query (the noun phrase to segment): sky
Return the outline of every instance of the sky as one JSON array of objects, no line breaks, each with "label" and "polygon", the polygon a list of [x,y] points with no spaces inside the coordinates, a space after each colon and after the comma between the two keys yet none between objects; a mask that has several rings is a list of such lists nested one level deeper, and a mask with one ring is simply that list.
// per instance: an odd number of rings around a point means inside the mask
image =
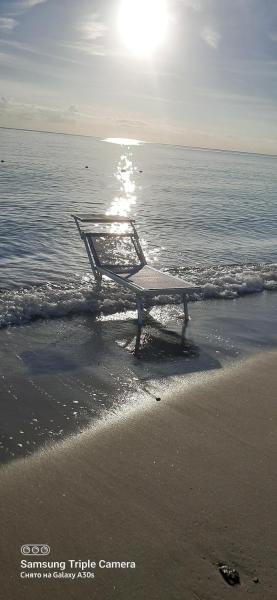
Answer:
[{"label": "sky", "polygon": [[[277,154],[277,0],[146,0],[128,0],[140,29],[134,31],[134,18],[132,23],[122,21],[127,5],[120,0],[0,0],[0,126],[31,129],[105,137],[133,138],[153,142],[254,152]],[[159,31],[161,6],[166,13],[163,31]],[[149,36],[158,43],[156,48],[149,48]],[[129,45],[126,45],[126,25],[129,30]],[[139,48],[132,48],[136,35]],[[125,39],[121,26],[125,25]]]}]

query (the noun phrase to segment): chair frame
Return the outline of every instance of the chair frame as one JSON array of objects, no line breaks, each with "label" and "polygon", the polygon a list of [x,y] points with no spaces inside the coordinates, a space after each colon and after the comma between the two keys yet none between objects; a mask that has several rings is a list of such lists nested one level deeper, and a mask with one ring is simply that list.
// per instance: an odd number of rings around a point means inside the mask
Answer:
[{"label": "chair frame", "polygon": [[[129,289],[136,295],[136,301],[138,317],[138,329],[135,352],[136,355],[139,349],[141,332],[144,322],[146,316],[145,301],[163,294],[174,296],[176,295],[181,296],[183,302],[184,312],[181,340],[183,345],[185,337],[186,328],[189,321],[188,304],[188,296],[189,292],[197,292],[200,288],[192,286],[184,287],[184,282],[176,277],[176,287],[169,287],[148,289],[135,284],[122,276],[124,273],[132,275],[147,265],[147,262],[140,241],[135,225],[135,220],[129,218],[116,215],[99,215],[82,214],[76,215],[72,215],[79,233],[80,237],[84,242],[90,265],[96,281],[100,288],[103,275],[111,279],[116,283]],[[116,239],[130,239],[133,245],[138,259],[138,264],[124,265],[113,265],[102,263],[97,252],[95,242],[97,237],[106,238],[107,240]],[[132,230],[128,233],[107,232],[91,231],[84,231],[85,224],[103,225],[124,224],[128,225]],[[152,267],[148,267],[151,271],[161,273]]]}]

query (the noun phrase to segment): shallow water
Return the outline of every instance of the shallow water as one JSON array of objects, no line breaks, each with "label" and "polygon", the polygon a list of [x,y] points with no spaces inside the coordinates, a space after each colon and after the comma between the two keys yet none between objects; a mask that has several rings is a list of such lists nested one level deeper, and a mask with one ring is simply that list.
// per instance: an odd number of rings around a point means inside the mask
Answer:
[{"label": "shallow water", "polygon": [[191,385],[191,376],[194,372],[201,379],[201,373],[219,369],[252,353],[264,353],[277,345],[276,294],[266,293],[249,296],[247,300],[240,298],[228,303],[215,300],[190,304],[191,321],[188,328],[186,346],[182,348],[180,338],[182,322],[176,318],[180,307],[155,307],[151,312],[156,324],[149,322],[142,335],[139,360],[133,354],[136,337],[135,312],[102,316],[98,319],[89,314],[81,314],[73,318],[44,319],[27,324],[23,327],[9,327],[0,329],[0,398],[1,412],[0,435],[0,463],[21,456],[25,456],[46,445],[58,442],[66,437],[95,424],[100,420],[113,418],[114,413],[124,419],[130,408],[156,404],[157,399],[170,395],[176,386],[179,390]]},{"label": "shallow water", "polygon": [[[2,422],[0,429],[0,462],[27,455],[46,444],[58,441],[133,402],[156,402],[157,397],[163,397],[171,382],[185,380],[190,373],[220,368],[226,363],[251,352],[261,352],[276,345],[276,300],[277,278],[275,189],[277,181],[276,158],[223,152],[213,152],[158,145],[118,146],[89,138],[0,130],[1,146],[0,181],[1,193],[0,250],[0,337]],[[133,294],[105,280],[102,290],[97,289],[90,271],[84,248],[70,213],[101,211],[135,216],[149,263],[178,275],[202,288],[202,292],[190,299],[211,301],[190,304],[191,321],[185,351],[180,347],[180,306],[154,307],[152,316],[162,327],[145,326],[140,361],[133,357],[136,329]],[[160,296],[159,305],[170,300]],[[235,299],[230,304],[218,300]],[[125,310],[122,321],[118,313]],[[6,327],[21,324],[25,327]]]},{"label": "shallow water", "polygon": [[1,129],[0,133],[1,143],[1,158],[6,161],[0,165],[1,207],[0,238],[0,324],[4,325],[21,323],[39,317],[49,317],[88,311],[115,311],[133,307],[133,298],[109,283],[100,296],[93,288],[85,251],[70,214],[76,212],[109,212],[135,216],[147,258],[150,264],[180,275],[189,281],[203,287],[203,297],[227,298],[277,288],[277,266],[276,235],[277,215],[275,194],[277,186],[277,157],[144,144],[139,146],[120,146],[91,138]]}]

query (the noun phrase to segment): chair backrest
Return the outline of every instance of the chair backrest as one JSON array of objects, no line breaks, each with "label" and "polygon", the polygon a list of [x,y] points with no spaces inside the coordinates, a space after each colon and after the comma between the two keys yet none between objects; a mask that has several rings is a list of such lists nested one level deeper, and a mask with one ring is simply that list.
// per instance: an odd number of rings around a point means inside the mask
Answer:
[{"label": "chair backrest", "polygon": [[72,215],[75,221],[81,237],[84,240],[91,264],[95,268],[103,268],[117,273],[124,272],[139,268],[146,264],[146,261],[134,223],[134,220],[125,217],[109,215]]}]

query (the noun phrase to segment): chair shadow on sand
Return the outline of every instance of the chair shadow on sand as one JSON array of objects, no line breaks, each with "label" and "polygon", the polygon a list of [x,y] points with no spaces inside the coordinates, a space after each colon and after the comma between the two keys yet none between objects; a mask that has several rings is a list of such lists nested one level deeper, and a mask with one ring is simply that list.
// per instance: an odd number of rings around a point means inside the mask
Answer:
[{"label": "chair shadow on sand", "polygon": [[[184,327],[179,331],[166,327],[151,317],[147,321],[143,328],[138,325],[136,320],[127,320],[122,317],[120,320],[102,321],[97,322],[98,337],[102,340],[106,340],[102,345],[106,348],[108,339],[111,353],[118,355],[118,360],[122,361],[122,356],[124,352],[124,361],[129,364],[134,371],[144,371],[144,365],[147,369],[143,373],[143,379],[154,377],[159,377],[163,378],[175,375],[182,375],[209,370],[222,368],[221,362],[198,345],[187,335],[187,331]],[[153,367],[153,374],[150,368]]]}]

